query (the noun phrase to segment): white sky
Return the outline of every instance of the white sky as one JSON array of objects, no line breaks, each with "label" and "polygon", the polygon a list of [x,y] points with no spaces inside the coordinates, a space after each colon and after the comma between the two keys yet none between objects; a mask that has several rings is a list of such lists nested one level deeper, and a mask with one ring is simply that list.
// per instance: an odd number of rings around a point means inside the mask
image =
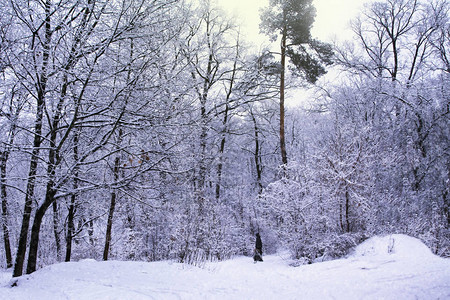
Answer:
[{"label": "white sky", "polygon": [[[352,39],[352,33],[349,27],[349,22],[359,14],[365,2],[370,0],[313,0],[313,4],[316,9],[316,18],[311,32],[313,37],[317,38],[321,41],[331,43],[335,40],[339,42]],[[260,8],[268,6],[269,0],[216,0],[219,6],[228,11],[231,15],[236,17],[246,41],[251,42],[258,48],[262,48],[269,45],[269,40],[267,36],[259,34],[260,12]],[[309,91],[302,89],[288,90],[286,101],[286,106],[296,106],[302,103],[307,103],[313,98]],[[324,82],[335,81],[340,75],[330,69],[327,74],[321,78]]]},{"label": "white sky", "polygon": [[[357,15],[365,0],[312,0],[317,12],[315,22],[312,31],[312,35],[322,41],[327,42],[331,42],[332,38],[344,39],[349,38],[348,22]],[[260,21],[259,14],[259,9],[268,5],[269,0],[217,0],[218,4],[227,10],[238,18],[238,22],[242,22],[242,30],[247,36],[247,38],[255,42],[258,46],[268,40],[265,36],[259,35],[259,25]]]}]

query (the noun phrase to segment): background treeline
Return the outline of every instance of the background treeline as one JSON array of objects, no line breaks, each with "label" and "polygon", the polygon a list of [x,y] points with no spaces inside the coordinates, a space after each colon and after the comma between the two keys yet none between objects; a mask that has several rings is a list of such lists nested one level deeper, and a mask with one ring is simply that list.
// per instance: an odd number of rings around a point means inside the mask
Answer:
[{"label": "background treeline", "polygon": [[[196,264],[208,259],[225,259],[235,254],[252,254],[255,232],[261,232],[266,252],[282,247],[290,249],[293,256],[304,261],[337,257],[366,237],[386,233],[405,233],[423,239],[437,255],[450,256],[449,210],[450,168],[450,42],[449,5],[447,1],[384,0],[367,5],[359,18],[352,23],[354,41],[333,47],[332,72],[342,72],[337,83],[318,82],[308,105],[287,108],[280,116],[280,75],[288,88],[314,82],[323,72],[318,63],[331,64],[330,57],[321,56],[330,46],[311,39],[308,29],[301,39],[287,33],[304,53],[285,52],[293,68],[285,68],[277,53],[265,49],[258,53],[248,45],[235,23],[211,1],[195,3],[172,0],[17,0],[0,2],[0,167],[1,227],[0,267],[14,267],[14,277],[47,264],[84,258],[142,260],[174,259]],[[269,6],[288,17],[291,9],[310,10],[311,1],[277,0]],[[280,149],[280,119],[284,124],[284,149]],[[299,59],[304,63],[299,75]]]}]

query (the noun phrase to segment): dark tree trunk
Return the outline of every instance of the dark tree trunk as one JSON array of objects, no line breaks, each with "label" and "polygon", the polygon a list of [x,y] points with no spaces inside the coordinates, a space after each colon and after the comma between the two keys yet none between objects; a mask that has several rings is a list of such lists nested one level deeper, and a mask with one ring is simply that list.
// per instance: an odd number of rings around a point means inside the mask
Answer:
[{"label": "dark tree trunk", "polygon": [[221,144],[220,142],[219,157],[219,161],[217,169],[217,174],[216,191],[216,200],[219,200],[220,196],[220,190],[222,178],[223,161],[223,157],[225,148],[226,138],[228,120],[228,116],[229,108],[228,103],[227,103],[224,114],[224,118],[222,124],[223,126]]},{"label": "dark tree trunk", "polygon": [[36,211],[31,232],[30,241],[30,246],[28,258],[28,262],[26,272],[28,275],[36,271],[37,263],[37,256],[39,243],[40,231],[41,224],[47,210],[54,201],[56,192],[53,188],[53,184],[51,181],[47,186],[47,190],[45,200],[44,202]]},{"label": "dark tree trunk", "polygon": [[251,113],[252,119],[254,124],[254,128],[255,148],[254,156],[257,179],[258,194],[261,194],[262,190],[262,168],[260,152],[259,137],[259,129],[257,125],[256,119],[252,111]]},{"label": "dark tree trunk", "polygon": [[345,205],[345,209],[346,227],[346,231],[347,233],[350,232],[350,215],[349,217],[350,209],[350,198],[348,190],[348,188],[346,185],[345,196],[345,201],[346,201]]},{"label": "dark tree trunk", "polygon": [[216,191],[215,189],[216,196],[216,200],[219,200],[220,196],[220,190],[222,177],[223,161],[223,155],[225,147],[226,138],[224,133],[222,137],[222,138],[219,151],[219,163],[217,169],[217,174]]},{"label": "dark tree trunk", "polygon": [[[106,232],[104,249],[103,254],[103,259],[104,261],[108,260],[112,236],[112,227],[117,197],[117,189],[113,189],[112,194],[111,192],[110,206],[108,215]],[[120,173],[120,153],[116,157],[114,163],[113,176],[116,183],[120,176],[119,171]],[[122,129],[119,129],[117,146],[120,147],[121,142],[123,133]]]},{"label": "dark tree trunk", "polygon": [[[27,268],[27,274],[33,273],[36,269],[39,240],[40,228],[43,218],[48,208],[53,204],[55,214],[57,213],[55,203],[55,197],[56,193],[55,184],[55,177],[56,167],[59,162],[59,152],[56,146],[57,130],[58,125],[63,102],[63,97],[59,100],[56,113],[52,123],[52,128],[49,140],[50,144],[48,158],[48,163],[47,172],[48,180],[46,190],[46,194],[44,202],[36,211],[31,233],[30,241],[30,245]],[[60,242],[58,239],[59,234],[55,231],[55,235],[57,244],[57,251],[60,251]],[[54,224],[56,217],[54,214]]]},{"label": "dark tree trunk", "polygon": [[280,147],[282,159],[282,163],[285,167],[288,163],[287,156],[285,138],[285,110],[284,106],[285,96],[285,78],[286,56],[286,48],[287,30],[285,25],[283,32],[281,42],[281,63],[280,86],[280,104],[279,102],[280,108]]},{"label": "dark tree trunk", "polygon": [[111,198],[110,205],[107,222],[106,236],[105,240],[105,244],[103,254],[103,260],[106,261],[108,260],[109,253],[112,236],[112,228],[114,211],[115,211],[117,192],[115,191],[114,190],[111,194]]},{"label": "dark tree trunk", "polygon": [[[108,215],[107,224],[105,243],[103,255],[103,259],[104,261],[108,260],[109,253],[112,235],[112,230],[113,218],[116,204],[117,196],[117,190],[114,190],[111,194],[110,206]],[[116,156],[115,160],[114,171],[114,177],[116,181],[118,180],[119,176],[119,170],[120,158]]]},{"label": "dark tree trunk", "polygon": [[67,262],[71,260],[72,243],[75,230],[74,222],[75,214],[75,206],[77,194],[76,193],[78,187],[79,165],[78,167],[79,156],[78,152],[79,136],[81,129],[82,128],[78,127],[75,132],[73,140],[74,145],[73,150],[73,156],[75,167],[74,166],[73,188],[74,192],[70,198],[70,202],[68,210],[68,217],[67,224],[68,224],[66,240],[66,250],[65,261]]},{"label": "dark tree trunk", "polygon": [[219,161],[217,173],[218,177],[218,180],[216,184],[216,199],[219,200],[220,196],[220,189],[222,176],[223,162],[223,156],[225,147],[227,130],[229,115],[229,109],[230,111],[229,103],[233,90],[237,69],[237,62],[239,55],[239,42],[237,42],[236,47],[236,53],[233,65],[233,68],[230,80],[230,84],[226,96],[226,102],[223,121],[222,124],[223,128],[222,133],[222,138],[220,147],[219,152]]},{"label": "dark tree trunk", "polygon": [[61,253],[62,249],[61,248],[61,239],[59,229],[59,217],[58,206],[56,201],[53,201],[52,205],[53,211],[53,228],[55,239],[56,250],[57,256],[57,260],[60,261],[61,261],[62,254]]},{"label": "dark tree trunk", "polygon": [[75,210],[76,194],[72,194],[71,197],[69,206],[68,211],[67,228],[66,245],[65,262],[69,262],[71,260],[72,244],[74,233],[74,220]]},{"label": "dark tree trunk", "polygon": [[[17,277],[23,275],[23,269],[25,258],[28,235],[29,224],[32,210],[32,204],[34,195],[34,191],[35,183],[38,161],[39,149],[41,142],[40,134],[41,130],[42,122],[38,122],[36,122],[35,131],[35,136],[33,149],[28,178],[25,201],[22,223],[18,245],[15,264],[13,273],[13,277]],[[42,121],[42,113],[43,109],[38,107],[38,111],[41,111],[41,121]]]},{"label": "dark tree trunk", "polygon": [[0,190],[2,213],[2,225],[4,244],[6,260],[6,264],[7,268],[12,267],[12,258],[10,241],[8,221],[8,216],[9,218],[8,211],[7,197],[6,182],[6,170],[7,162],[9,154],[9,150],[4,150],[6,151],[0,152],[0,175],[1,173],[0,182]]}]

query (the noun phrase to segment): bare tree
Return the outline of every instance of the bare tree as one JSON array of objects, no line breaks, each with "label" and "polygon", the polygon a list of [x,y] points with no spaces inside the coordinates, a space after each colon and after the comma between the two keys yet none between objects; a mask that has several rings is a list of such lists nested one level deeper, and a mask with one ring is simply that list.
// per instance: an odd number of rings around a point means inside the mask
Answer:
[{"label": "bare tree", "polygon": [[2,226],[6,259],[6,264],[8,268],[13,266],[11,251],[10,234],[10,229],[8,223],[9,216],[8,209],[8,204],[7,189],[8,185],[7,180],[7,168],[9,157],[13,148],[17,132],[19,117],[25,102],[22,97],[16,95],[20,93],[14,85],[11,90],[9,105],[9,111],[5,112],[2,111],[3,117],[8,121],[3,123],[6,125],[9,123],[8,129],[5,133],[7,140],[3,141],[0,153],[0,193],[2,212]]},{"label": "bare tree", "polygon": [[31,51],[30,55],[35,67],[29,69],[33,82],[32,86],[25,86],[36,100],[36,110],[34,130],[34,138],[29,170],[22,224],[20,234],[13,275],[15,277],[22,275],[28,236],[29,223],[31,215],[39,156],[42,140],[42,131],[44,112],[45,100],[48,78],[48,67],[50,59],[50,53],[51,41],[53,33],[51,22],[52,11],[51,8],[51,1],[47,0],[42,8],[44,12],[44,18],[36,20],[24,11],[19,2],[11,2],[16,17],[22,21],[26,29],[30,32],[32,37],[29,43]]}]

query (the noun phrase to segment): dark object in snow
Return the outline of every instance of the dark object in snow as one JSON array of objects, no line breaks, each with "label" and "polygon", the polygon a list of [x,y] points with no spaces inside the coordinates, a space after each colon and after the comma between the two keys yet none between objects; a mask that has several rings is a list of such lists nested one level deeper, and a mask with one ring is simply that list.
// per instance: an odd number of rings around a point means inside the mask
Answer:
[{"label": "dark object in snow", "polygon": [[254,254],[253,259],[254,257],[254,262],[261,261],[261,262],[263,261],[262,256],[262,243],[261,238],[259,233],[257,233],[256,236],[256,240]]},{"label": "dark object in snow", "polygon": [[263,261],[261,252],[259,250],[255,248],[254,252],[254,256],[253,256],[255,264],[258,261],[262,262]]}]

